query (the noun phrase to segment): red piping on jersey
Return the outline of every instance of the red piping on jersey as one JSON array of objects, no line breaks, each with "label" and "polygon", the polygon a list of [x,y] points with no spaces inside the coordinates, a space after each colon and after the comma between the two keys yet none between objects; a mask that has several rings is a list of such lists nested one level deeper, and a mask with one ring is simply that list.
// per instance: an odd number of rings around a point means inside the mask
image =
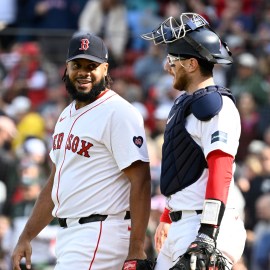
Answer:
[{"label": "red piping on jersey", "polygon": [[[58,193],[59,195],[60,178],[63,165],[65,161],[66,153],[66,148],[68,140],[67,139],[65,146],[63,162],[62,163],[60,169],[58,173],[58,178],[57,189],[56,196],[58,204],[57,211],[56,209],[55,215],[57,218],[57,213],[59,209],[60,203]],[[72,125],[67,138],[69,138],[69,137],[76,122],[81,116],[98,106],[106,101],[112,97],[116,95],[115,93],[107,98],[86,111],[79,115],[74,121]]]},{"label": "red piping on jersey", "polygon": [[89,270],[91,270],[92,266],[94,262],[95,258],[98,248],[102,232],[102,225],[103,225],[101,220],[100,225],[100,230],[98,239],[97,243],[93,256],[92,260],[90,264]]},{"label": "red piping on jersey", "polygon": [[[110,90],[108,89],[105,90],[98,95],[95,100],[95,101],[99,99],[100,98]],[[70,109],[70,118],[72,113],[71,112],[72,106]],[[78,110],[76,108],[75,106],[75,110]]]}]

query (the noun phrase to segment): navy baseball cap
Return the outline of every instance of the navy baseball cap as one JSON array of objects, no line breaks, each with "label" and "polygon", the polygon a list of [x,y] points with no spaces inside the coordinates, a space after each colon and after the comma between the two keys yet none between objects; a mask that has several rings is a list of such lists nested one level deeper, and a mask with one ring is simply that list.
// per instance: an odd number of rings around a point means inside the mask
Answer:
[{"label": "navy baseball cap", "polygon": [[81,32],[76,32],[72,37],[70,41],[69,46],[66,63],[67,62],[68,62],[75,59],[82,58],[90,60],[95,62],[102,63],[107,62],[108,60],[108,50],[105,44],[102,39],[97,36],[93,35],[93,34]]}]

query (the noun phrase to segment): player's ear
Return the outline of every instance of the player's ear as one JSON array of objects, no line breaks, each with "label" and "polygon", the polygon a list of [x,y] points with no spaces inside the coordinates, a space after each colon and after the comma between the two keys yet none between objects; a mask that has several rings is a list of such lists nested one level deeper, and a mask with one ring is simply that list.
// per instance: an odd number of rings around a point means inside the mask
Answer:
[{"label": "player's ear", "polygon": [[198,60],[195,58],[190,58],[189,61],[188,67],[190,71],[192,71],[196,70],[199,66]]},{"label": "player's ear", "polygon": [[106,76],[107,76],[109,64],[108,63],[104,63],[102,64],[103,68],[102,66],[104,74]]}]

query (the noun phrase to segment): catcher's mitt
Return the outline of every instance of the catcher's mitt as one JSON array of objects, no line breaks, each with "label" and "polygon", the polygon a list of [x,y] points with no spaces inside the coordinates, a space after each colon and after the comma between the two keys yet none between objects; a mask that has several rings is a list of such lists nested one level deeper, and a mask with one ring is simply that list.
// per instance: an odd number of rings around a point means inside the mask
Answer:
[{"label": "catcher's mitt", "polygon": [[132,260],[126,260],[122,269],[123,270],[153,270],[154,268],[154,263],[151,261],[147,259],[144,260],[140,259],[134,259]]},{"label": "catcher's mitt", "polygon": [[229,269],[226,264],[226,259],[218,249],[213,245],[208,242],[204,241],[198,237],[194,242],[193,241],[185,253],[180,257],[178,262],[171,268],[168,270],[224,270]]}]

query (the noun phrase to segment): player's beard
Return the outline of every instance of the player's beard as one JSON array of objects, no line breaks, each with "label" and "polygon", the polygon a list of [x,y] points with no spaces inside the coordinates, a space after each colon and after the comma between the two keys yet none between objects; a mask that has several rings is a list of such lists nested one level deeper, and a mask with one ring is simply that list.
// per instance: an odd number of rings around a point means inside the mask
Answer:
[{"label": "player's beard", "polygon": [[190,80],[186,71],[182,68],[179,69],[181,69],[180,73],[177,73],[181,75],[175,78],[174,88],[179,90],[182,91],[186,91],[188,89]]},{"label": "player's beard", "polygon": [[65,82],[66,90],[73,100],[76,100],[82,102],[88,102],[90,103],[96,100],[96,97],[106,88],[105,84],[105,80],[104,76],[97,84],[94,84],[90,92],[86,93],[79,92],[74,85],[70,80],[68,76],[66,74]]}]

